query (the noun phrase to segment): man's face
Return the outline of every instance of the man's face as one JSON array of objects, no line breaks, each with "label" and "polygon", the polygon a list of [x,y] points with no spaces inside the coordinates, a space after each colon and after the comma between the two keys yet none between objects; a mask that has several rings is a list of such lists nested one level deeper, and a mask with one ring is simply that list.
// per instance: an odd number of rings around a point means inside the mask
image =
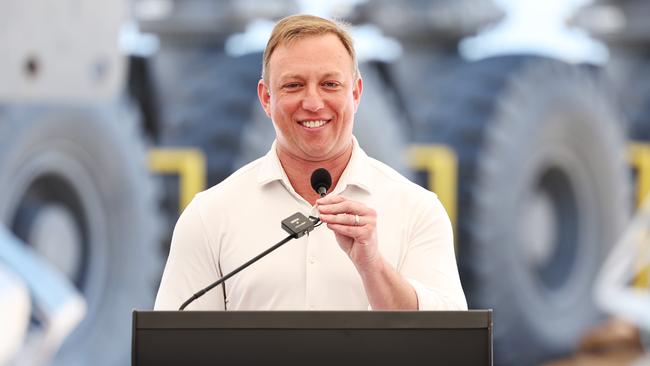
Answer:
[{"label": "man's face", "polygon": [[351,147],[353,122],[353,118],[358,106],[362,90],[362,80],[355,77],[353,62],[351,57],[337,36],[332,33],[320,36],[309,36],[277,47],[269,60],[268,77],[268,85],[261,79],[258,85],[258,95],[266,113],[273,121],[277,137],[279,153],[288,154],[297,159],[311,161],[325,161],[341,155]]}]

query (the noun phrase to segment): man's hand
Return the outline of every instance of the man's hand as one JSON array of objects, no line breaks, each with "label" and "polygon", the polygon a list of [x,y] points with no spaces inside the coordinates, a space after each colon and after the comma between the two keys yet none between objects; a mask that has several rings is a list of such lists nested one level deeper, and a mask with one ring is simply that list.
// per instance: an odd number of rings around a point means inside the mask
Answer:
[{"label": "man's hand", "polygon": [[321,220],[333,231],[340,246],[348,255],[356,266],[358,271],[363,272],[378,270],[383,263],[378,249],[377,238],[377,216],[376,211],[359,202],[349,200],[341,196],[327,196],[316,201]]},{"label": "man's hand", "polygon": [[418,310],[418,299],[413,287],[385,261],[378,248],[377,235],[377,215],[376,211],[359,202],[352,201],[340,196],[327,196],[316,201],[320,214],[320,219],[333,231],[340,246],[350,257],[361,277],[371,308],[375,310]]}]

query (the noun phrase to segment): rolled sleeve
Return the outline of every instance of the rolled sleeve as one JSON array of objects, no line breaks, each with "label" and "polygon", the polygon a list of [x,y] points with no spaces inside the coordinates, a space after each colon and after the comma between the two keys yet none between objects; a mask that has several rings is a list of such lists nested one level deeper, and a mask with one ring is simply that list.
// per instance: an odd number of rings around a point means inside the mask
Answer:
[{"label": "rolled sleeve", "polygon": [[404,260],[399,271],[415,290],[417,297],[419,310],[467,310],[467,304],[460,280],[454,250],[454,244],[452,226],[444,208],[436,196],[432,192],[427,192],[427,196],[416,209],[414,219],[411,223],[411,235]]},{"label": "rolled sleeve", "polygon": [[458,310],[460,311],[468,309],[465,297],[463,296],[449,296],[449,294],[445,294],[438,292],[434,289],[428,287],[416,280],[408,278],[405,278],[413,288],[415,290],[418,301],[418,310]]}]

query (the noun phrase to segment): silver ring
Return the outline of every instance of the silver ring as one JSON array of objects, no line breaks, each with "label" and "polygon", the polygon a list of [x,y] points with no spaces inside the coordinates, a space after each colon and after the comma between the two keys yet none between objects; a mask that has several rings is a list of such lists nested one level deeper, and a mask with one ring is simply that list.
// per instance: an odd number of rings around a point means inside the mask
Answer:
[{"label": "silver ring", "polygon": [[355,213],[355,226],[359,226],[360,224],[360,219],[359,215],[356,215]]}]

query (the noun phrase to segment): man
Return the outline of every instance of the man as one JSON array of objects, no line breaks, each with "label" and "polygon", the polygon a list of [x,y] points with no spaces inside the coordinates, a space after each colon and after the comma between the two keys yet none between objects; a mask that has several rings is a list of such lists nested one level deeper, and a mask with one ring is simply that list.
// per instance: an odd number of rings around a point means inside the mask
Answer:
[{"label": "man", "polygon": [[[434,194],[410,182],[385,165],[366,156],[352,135],[354,116],[360,101],[363,86],[350,36],[336,23],[318,17],[301,15],[285,18],[276,24],[264,54],[263,75],[258,84],[258,94],[262,107],[274,123],[276,140],[268,154],[242,168],[218,185],[197,195],[181,216],[175,229],[169,256],[154,309],[176,309],[193,294],[261,252],[286,235],[280,227],[280,221],[296,212],[310,213],[315,204],[326,227],[317,228],[308,235],[290,242],[227,281],[224,287],[210,291],[187,307],[196,310],[328,310],[399,309],[458,310],[467,308],[456,266],[450,220]],[[331,172],[333,192],[321,199],[310,185],[310,174],[321,166]]]}]

